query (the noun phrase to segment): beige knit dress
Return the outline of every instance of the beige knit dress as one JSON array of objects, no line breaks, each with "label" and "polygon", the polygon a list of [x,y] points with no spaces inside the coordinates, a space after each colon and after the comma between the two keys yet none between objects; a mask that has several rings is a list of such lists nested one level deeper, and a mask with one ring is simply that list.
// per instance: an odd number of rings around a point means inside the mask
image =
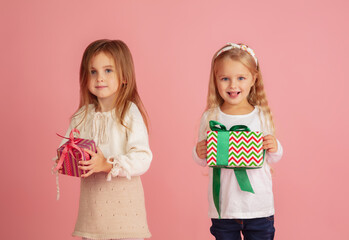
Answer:
[{"label": "beige knit dress", "polygon": [[[93,239],[145,238],[149,238],[151,235],[148,229],[146,215],[143,189],[140,177],[149,167],[152,158],[152,154],[149,148],[147,130],[140,113],[136,105],[132,103],[125,118],[128,129],[122,126],[115,121],[114,111],[104,112],[96,112],[93,105],[89,105],[89,113],[85,122],[78,127],[81,138],[93,139],[101,150],[106,158],[113,158],[116,163],[114,175],[109,182],[107,180],[108,173],[95,173],[88,177],[81,179],[81,184],[78,216],[74,231],[72,235]],[[71,121],[69,132],[72,127],[76,126],[79,120],[76,118]]]}]

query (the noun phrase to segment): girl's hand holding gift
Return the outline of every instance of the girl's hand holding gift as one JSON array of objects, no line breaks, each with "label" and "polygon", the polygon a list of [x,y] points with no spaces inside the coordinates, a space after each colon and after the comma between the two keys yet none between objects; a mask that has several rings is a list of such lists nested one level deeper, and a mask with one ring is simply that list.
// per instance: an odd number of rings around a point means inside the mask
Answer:
[{"label": "girl's hand holding gift", "polygon": [[206,140],[201,140],[203,141],[198,142],[196,148],[196,152],[199,158],[203,159],[207,157],[207,144]]},{"label": "girl's hand holding gift", "polygon": [[80,161],[79,164],[83,165],[78,167],[82,170],[88,171],[88,172],[80,176],[86,178],[94,173],[101,172],[108,172],[112,169],[112,165],[108,163],[101,150],[97,147],[97,153],[94,152],[88,149],[84,149],[85,152],[91,155],[91,159],[86,161]]},{"label": "girl's hand holding gift", "polygon": [[271,135],[266,135],[263,139],[263,149],[266,149],[268,152],[273,153],[277,152],[278,148],[278,146],[277,141],[275,137]]}]

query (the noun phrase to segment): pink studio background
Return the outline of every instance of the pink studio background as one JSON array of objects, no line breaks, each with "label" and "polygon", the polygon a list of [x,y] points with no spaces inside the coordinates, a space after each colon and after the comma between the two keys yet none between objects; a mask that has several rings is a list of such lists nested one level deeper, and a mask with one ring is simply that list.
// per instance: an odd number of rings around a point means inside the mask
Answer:
[{"label": "pink studio background", "polygon": [[210,221],[207,215],[207,171],[196,165],[191,158],[191,152],[196,140],[200,116],[205,106],[210,63],[213,53],[227,41],[247,43],[253,48],[260,60],[269,101],[274,114],[278,137],[285,148],[284,158],[275,166],[274,185],[276,213],[276,239],[286,240],[303,239],[345,239],[348,226],[348,199],[347,174],[349,165],[347,152],[348,120],[348,65],[349,45],[347,2],[338,0],[328,1],[240,1],[108,1],[26,1],[1,1],[1,63],[1,150],[2,154],[1,182],[1,231],[3,239],[71,239],[77,212],[79,192],[79,180],[61,176],[61,201],[55,201],[55,178],[50,174],[51,160],[60,141],[54,133],[65,133],[71,113],[78,107],[78,70],[83,50],[91,41],[102,38],[121,39],[128,44],[133,54],[139,90],[150,117],[150,142],[154,157],[151,168],[143,177],[149,225],[154,240],[204,240],[213,239],[209,232]]}]

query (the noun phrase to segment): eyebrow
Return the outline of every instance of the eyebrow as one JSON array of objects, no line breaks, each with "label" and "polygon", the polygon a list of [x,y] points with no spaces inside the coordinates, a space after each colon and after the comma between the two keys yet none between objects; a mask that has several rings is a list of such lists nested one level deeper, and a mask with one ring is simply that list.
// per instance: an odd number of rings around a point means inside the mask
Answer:
[{"label": "eyebrow", "polygon": [[218,78],[225,77],[227,76],[225,75],[216,75]]},{"label": "eyebrow", "polygon": [[[234,75],[241,76],[248,76],[248,72],[247,74],[239,73]],[[219,74],[221,75],[217,75],[217,77],[227,77],[229,74],[228,75],[224,74]]]},{"label": "eyebrow", "polygon": [[[107,66],[103,66],[103,68],[113,68],[115,66],[111,65],[105,65]],[[95,69],[92,65],[90,68],[91,69]]]}]

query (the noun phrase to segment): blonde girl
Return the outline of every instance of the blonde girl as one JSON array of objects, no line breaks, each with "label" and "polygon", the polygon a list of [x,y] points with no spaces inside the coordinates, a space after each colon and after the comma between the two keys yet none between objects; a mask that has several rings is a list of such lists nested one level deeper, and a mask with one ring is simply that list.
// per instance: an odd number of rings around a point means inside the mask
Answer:
[{"label": "blonde girl", "polygon": [[147,224],[143,189],[140,176],[148,170],[152,157],[148,142],[147,119],[145,110],[137,91],[133,60],[129,49],[125,43],[119,40],[108,40],[104,39],[92,42],[86,49],[81,62],[80,73],[80,105],[78,110],[73,116],[67,134],[68,135],[73,127],[80,131],[80,137],[94,140],[97,145],[97,154],[86,149],[85,151],[91,155],[91,160],[81,162],[79,168],[86,171],[81,180],[79,208],[78,215],[73,235],[87,239],[142,239],[151,237]]},{"label": "blonde girl", "polygon": [[[243,44],[228,43],[215,53],[212,60],[206,110],[203,114],[201,119],[198,142],[193,151],[193,158],[201,166],[206,166],[206,132],[209,128],[208,124],[210,120],[215,120],[225,125],[227,129],[235,125],[246,125],[253,131],[262,131],[264,135],[263,148],[267,150],[266,163],[274,163],[281,159],[283,150],[281,145],[274,135],[274,126],[272,116],[265,93],[259,62],[252,49]],[[208,169],[210,179],[208,188],[209,206],[209,216],[212,222],[210,230],[217,240],[230,240],[241,239],[241,232],[246,240],[273,239],[275,231],[274,224],[274,206],[270,168],[268,164],[264,164],[262,168],[247,171],[252,186],[255,193],[245,192],[240,189],[234,173],[231,169],[221,169],[220,205],[221,211],[221,219],[215,207],[212,194],[212,168]]]}]

